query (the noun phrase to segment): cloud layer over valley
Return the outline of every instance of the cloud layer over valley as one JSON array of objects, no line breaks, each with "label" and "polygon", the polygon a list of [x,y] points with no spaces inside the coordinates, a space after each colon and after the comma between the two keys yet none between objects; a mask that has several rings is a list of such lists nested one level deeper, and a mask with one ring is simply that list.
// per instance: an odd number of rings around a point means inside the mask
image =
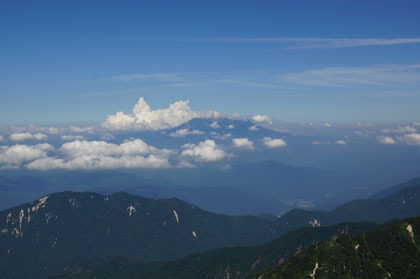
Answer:
[{"label": "cloud layer over valley", "polygon": [[[242,155],[280,160],[285,153],[291,156],[289,149],[299,153],[302,146],[316,150],[327,148],[343,151],[352,147],[357,142],[368,142],[388,148],[403,146],[416,148],[420,145],[419,122],[394,125],[380,126],[358,123],[352,127],[342,128],[335,123],[302,123],[298,124],[281,122],[272,119],[268,116],[259,114],[247,117],[241,117],[237,115],[223,116],[215,111],[197,112],[191,109],[188,101],[178,101],[163,109],[151,109],[144,99],[140,97],[131,114],[120,112],[109,116],[99,125],[78,126],[74,125],[56,127],[20,126],[3,126],[0,130],[0,169],[24,169],[37,170],[64,169],[68,170],[81,169],[113,169],[126,168],[130,169],[143,168],[151,169],[192,168],[209,164],[223,166],[231,164],[233,160],[240,159]],[[300,141],[299,146],[295,146],[296,138]]]}]

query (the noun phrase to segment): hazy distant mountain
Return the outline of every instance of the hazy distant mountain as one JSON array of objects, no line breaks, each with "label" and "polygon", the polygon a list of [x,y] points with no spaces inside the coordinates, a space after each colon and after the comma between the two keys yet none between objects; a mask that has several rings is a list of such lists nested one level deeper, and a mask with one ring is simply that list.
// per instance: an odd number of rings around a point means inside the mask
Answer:
[{"label": "hazy distant mountain", "polygon": [[410,187],[413,186],[419,185],[420,183],[420,177],[417,177],[411,180],[394,186],[386,189],[380,192],[375,194],[370,197],[372,199],[379,199],[387,197],[393,194]]},{"label": "hazy distant mountain", "polygon": [[59,171],[37,172],[17,172],[6,175],[0,177],[0,209],[8,208],[24,202],[30,201],[50,193],[65,191],[91,191],[108,195],[118,191],[123,191],[142,196],[154,198],[163,198],[176,197],[210,211],[225,214],[241,215],[271,213],[279,216],[294,207],[303,208],[310,208],[322,205],[337,204],[340,200],[335,199],[340,189],[337,185],[344,187],[348,186],[351,180],[337,172],[308,167],[290,166],[272,161],[261,161],[263,162],[235,164],[225,171],[217,167],[204,167],[192,169],[184,169],[120,171]]},{"label": "hazy distant mountain", "polygon": [[270,229],[271,221],[251,216],[237,217],[213,214],[176,199],[154,200],[122,193],[117,193],[107,197],[93,193],[84,193],[65,192],[44,197],[37,201],[0,212],[0,272],[3,278],[41,278],[48,274],[59,274],[77,267],[85,261],[96,260],[112,255],[119,255],[145,261],[169,260],[182,257],[195,252],[204,251],[220,247],[258,244],[272,239],[276,236]]},{"label": "hazy distant mountain", "polygon": [[287,231],[304,226],[320,226],[337,224],[343,222],[354,222],[367,221],[381,223],[392,219],[412,217],[420,215],[420,181],[414,183],[415,180],[405,185],[413,185],[381,199],[354,200],[336,208],[332,211],[328,212],[324,211],[311,211],[299,209],[294,209],[282,216],[277,221],[277,231]]},{"label": "hazy distant mountain", "polygon": [[354,236],[342,234],[337,239],[316,245],[310,248],[299,255],[295,256],[291,260],[260,275],[255,276],[254,278],[265,279],[288,278],[286,279],[303,278],[407,278],[418,278],[420,271],[420,217],[416,217],[386,224],[376,231],[370,232],[360,236]]},{"label": "hazy distant mountain", "polygon": [[126,189],[134,188],[138,189],[138,194],[149,197],[161,197],[154,190],[147,187],[152,185],[159,186],[139,176],[127,173],[110,170],[108,171],[58,171],[36,172],[23,171],[5,172],[0,178],[0,210],[12,207],[25,202],[31,201],[47,194],[64,191],[92,191],[111,194]]},{"label": "hazy distant mountain", "polygon": [[[351,179],[337,172],[302,166],[290,166],[272,161],[261,161],[263,162],[245,163],[231,165],[229,169],[223,171],[218,168],[211,167],[183,170],[176,169],[164,171],[159,170],[144,172],[145,177],[160,184],[164,184],[169,182],[189,188],[187,192],[177,187],[172,187],[169,191],[171,195],[176,196],[184,200],[200,205],[208,210],[231,214],[256,214],[269,213],[280,215],[294,207],[305,208],[310,208],[341,203],[340,188],[350,187]],[[231,199],[235,199],[235,204],[218,200],[218,189]]]},{"label": "hazy distant mountain", "polygon": [[371,223],[345,223],[335,226],[327,227],[305,228],[292,231],[266,244],[259,246],[244,247],[222,248],[208,252],[192,255],[182,259],[171,262],[160,262],[150,263],[138,262],[125,258],[118,257],[109,259],[103,264],[84,268],[82,272],[61,277],[59,278],[84,279],[98,278],[105,279],[120,279],[143,278],[166,279],[234,278],[240,279],[275,266],[286,261],[295,254],[318,242],[328,240],[341,234],[360,234],[375,229],[378,225]]}]

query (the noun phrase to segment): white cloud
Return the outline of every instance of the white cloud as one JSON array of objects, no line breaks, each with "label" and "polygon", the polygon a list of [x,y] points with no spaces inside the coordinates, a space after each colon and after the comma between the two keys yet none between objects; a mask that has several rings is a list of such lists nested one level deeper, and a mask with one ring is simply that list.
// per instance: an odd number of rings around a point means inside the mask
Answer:
[{"label": "white cloud", "polygon": [[195,167],[194,162],[203,163],[217,161],[234,156],[225,152],[221,146],[216,144],[214,140],[208,140],[195,144],[187,144],[183,146],[181,150],[160,149],[150,145],[139,139],[131,139],[118,144],[102,141],[98,141],[76,140],[62,144],[58,149],[49,144],[39,144],[30,146],[19,144],[12,146],[0,146],[0,169],[25,168],[36,170],[63,169],[104,169],[127,168],[188,168]]},{"label": "white cloud", "polygon": [[420,86],[420,65],[383,65],[385,66],[364,67],[342,68],[344,67],[318,69],[314,70],[308,70],[301,72],[288,74],[280,76],[281,79],[294,83],[302,85],[336,87],[346,87],[353,84],[359,85],[382,86],[386,87],[395,86],[401,87],[416,86]]},{"label": "white cloud", "polygon": [[331,124],[329,123],[324,123],[324,126],[328,128],[331,128]]},{"label": "white cloud", "polygon": [[110,115],[102,125],[104,127],[113,130],[159,130],[177,127],[178,126],[194,118],[202,118],[219,117],[218,113],[213,111],[203,112],[194,112],[189,106],[189,101],[179,101],[172,104],[166,109],[151,110],[150,106],[144,101],[142,96],[134,107],[132,114],[125,114],[122,112],[118,112],[114,115]]},{"label": "white cloud", "polygon": [[284,44],[292,48],[343,48],[352,47],[373,46],[388,45],[411,44],[420,44],[420,38],[318,38],[296,37],[291,37],[287,38],[281,37],[268,37],[266,38],[217,38],[205,39],[205,41],[235,42],[240,43],[279,43]]},{"label": "white cloud", "polygon": [[69,130],[72,132],[77,133],[92,133],[94,129],[94,127],[90,126],[84,127],[70,126]]},{"label": "white cloud", "polygon": [[312,144],[317,145],[330,144],[343,145],[347,145],[347,142],[343,140],[336,140],[338,141],[333,142],[335,141],[313,141]]},{"label": "white cloud", "polygon": [[28,169],[42,170],[55,169],[104,169],[127,168],[169,168],[170,164],[166,158],[160,158],[154,155],[146,156],[148,157],[138,156],[129,156],[125,155],[120,157],[102,156],[86,156],[78,157],[68,161],[63,160],[65,159],[49,158],[39,159],[26,165]]},{"label": "white cloud", "polygon": [[64,141],[69,141],[80,140],[84,140],[85,138],[84,136],[78,135],[61,135],[61,139]]},{"label": "white cloud", "polygon": [[251,141],[247,138],[235,138],[231,140],[233,144],[236,148],[249,149],[247,150],[252,150],[254,149],[254,145],[252,141]]},{"label": "white cloud", "polygon": [[213,138],[221,140],[226,140],[232,137],[232,134],[230,133],[228,133],[221,135],[215,132],[212,132],[211,134]]},{"label": "white cloud", "polygon": [[357,130],[353,132],[355,133],[354,134],[365,137],[371,137],[375,135],[375,132],[371,131],[363,131]]},{"label": "white cloud", "polygon": [[390,145],[395,144],[396,144],[396,142],[392,137],[388,136],[380,136],[377,138],[379,143],[384,144]]},{"label": "white cloud", "polygon": [[272,123],[272,120],[266,115],[255,115],[251,117],[252,121],[257,123],[266,122],[270,124]]},{"label": "white cloud", "polygon": [[416,128],[409,126],[397,126],[399,127],[395,130],[393,131],[396,133],[403,134],[410,133],[414,133],[418,130]]},{"label": "white cloud", "polygon": [[169,136],[174,137],[182,138],[185,137],[189,135],[201,135],[206,134],[202,131],[196,130],[190,130],[186,128],[187,129],[183,129],[177,130],[176,131],[169,134]]},{"label": "white cloud", "polygon": [[136,140],[126,141],[118,145],[118,144],[109,143],[104,141],[81,141],[77,140],[72,142],[64,143],[59,150],[71,157],[79,157],[85,155],[134,155],[163,154],[167,154],[171,151],[164,149],[161,150],[149,145],[143,141],[139,139],[134,139]]},{"label": "white cloud", "polygon": [[44,140],[48,138],[48,136],[44,134],[40,133],[34,134],[29,133],[25,132],[27,133],[15,133],[10,135],[9,138],[10,140],[15,141],[34,140]]},{"label": "white cloud", "polygon": [[282,139],[273,139],[269,137],[264,137],[263,140],[264,145],[269,148],[281,148],[287,146],[287,143]]},{"label": "white cloud", "polygon": [[3,142],[4,140],[3,136],[0,135],[0,142]]},{"label": "white cloud", "polygon": [[255,125],[248,128],[250,129],[248,130],[253,131],[258,131],[259,130],[257,126]]},{"label": "white cloud", "polygon": [[57,152],[64,156],[60,158],[54,157],[46,157],[31,162],[26,165],[27,168],[40,170],[55,169],[102,169],[125,168],[170,168],[169,157],[173,152],[165,149],[159,149],[148,145],[140,139],[137,139],[119,144],[115,144],[102,141],[75,141],[63,144]]},{"label": "white cloud", "polygon": [[413,122],[413,126],[420,126],[420,122]]},{"label": "white cloud", "polygon": [[57,128],[53,127],[49,127],[47,130],[48,133],[51,134],[59,134],[60,132],[61,131]]},{"label": "white cloud", "polygon": [[45,144],[39,144],[31,146],[18,144],[11,146],[0,146],[0,168],[12,168],[19,167],[22,163],[38,159],[43,158],[47,156],[47,152],[54,149],[51,145],[43,143]]},{"label": "white cloud", "polygon": [[196,161],[201,162],[205,162],[218,161],[226,158],[232,156],[225,152],[220,146],[216,144],[214,140],[206,140],[197,144],[186,144],[182,146],[183,150],[180,157],[190,158]]},{"label": "white cloud", "polygon": [[193,164],[189,162],[185,161],[180,161],[176,167],[177,168],[195,168],[198,167]]},{"label": "white cloud", "polygon": [[404,142],[410,145],[420,145],[420,134],[415,133],[411,133],[411,134],[404,135],[402,138]]},{"label": "white cloud", "polygon": [[234,129],[235,127],[235,126],[231,124],[229,125],[228,126],[229,129]]},{"label": "white cloud", "polygon": [[220,128],[220,126],[217,121],[215,121],[211,123],[210,126],[211,127],[214,129],[216,129]]}]

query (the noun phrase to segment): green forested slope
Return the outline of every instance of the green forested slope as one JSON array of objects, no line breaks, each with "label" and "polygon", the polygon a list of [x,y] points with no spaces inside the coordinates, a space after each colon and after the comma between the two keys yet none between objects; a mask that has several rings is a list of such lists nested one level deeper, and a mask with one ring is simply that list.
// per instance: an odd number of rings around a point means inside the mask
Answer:
[{"label": "green forested slope", "polygon": [[328,241],[314,246],[282,265],[252,278],[267,279],[288,278],[286,279],[303,278],[390,278],[420,278],[420,217],[416,217],[399,221],[395,221],[387,224],[375,231],[359,236],[341,235],[335,240]]},{"label": "green forested slope", "polygon": [[246,247],[223,248],[208,252],[192,255],[182,259],[171,262],[149,263],[136,262],[125,258],[114,258],[110,259],[105,263],[100,265],[87,267],[84,271],[77,274],[59,277],[63,279],[91,279],[95,278],[110,279],[152,278],[161,279],[188,279],[211,278],[245,278],[252,274],[263,271],[278,264],[286,261],[295,254],[316,243],[330,239],[342,234],[359,234],[377,228],[378,225],[371,223],[346,223],[335,226],[327,227],[305,228],[300,229],[287,233],[283,236],[268,243],[260,246]]}]

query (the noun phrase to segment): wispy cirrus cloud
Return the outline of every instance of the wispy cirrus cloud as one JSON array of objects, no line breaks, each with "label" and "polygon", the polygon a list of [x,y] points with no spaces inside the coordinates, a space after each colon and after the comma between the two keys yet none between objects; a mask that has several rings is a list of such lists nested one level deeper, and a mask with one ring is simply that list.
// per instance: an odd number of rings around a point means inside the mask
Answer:
[{"label": "wispy cirrus cloud", "polygon": [[186,81],[177,73],[151,73],[147,74],[136,74],[120,75],[114,76],[110,78],[112,81],[130,81],[135,80],[150,81],[154,81],[175,82],[181,82]]},{"label": "wispy cirrus cloud", "polygon": [[390,45],[413,44],[420,44],[420,38],[321,38],[299,37],[267,37],[263,38],[259,38],[213,38],[201,39],[200,41],[228,42],[243,43],[279,43],[284,44],[291,48],[345,48],[352,47],[373,46]]},{"label": "wispy cirrus cloud", "polygon": [[332,87],[345,87],[351,85],[379,86],[396,87],[401,87],[405,88],[410,87],[416,87],[420,86],[420,64],[416,64],[412,65],[381,65],[366,67],[332,67],[310,70],[282,75],[277,77],[277,79],[301,85]]}]

